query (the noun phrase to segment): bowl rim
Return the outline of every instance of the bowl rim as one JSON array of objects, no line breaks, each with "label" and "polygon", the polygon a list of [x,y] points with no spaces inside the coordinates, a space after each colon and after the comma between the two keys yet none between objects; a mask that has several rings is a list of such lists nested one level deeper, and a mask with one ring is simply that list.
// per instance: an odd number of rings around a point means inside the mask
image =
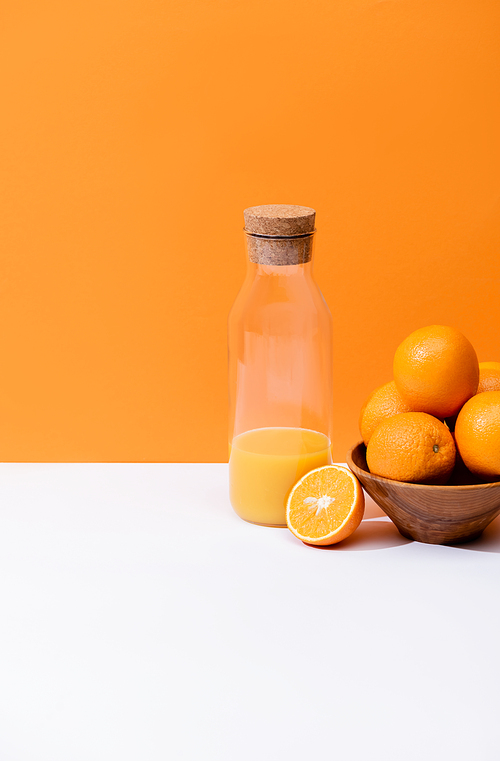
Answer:
[{"label": "bowl rim", "polygon": [[369,471],[361,468],[354,463],[352,459],[352,454],[358,447],[363,446],[367,449],[362,439],[349,449],[346,455],[346,461],[348,466],[355,475],[359,473],[371,480],[383,483],[391,484],[396,487],[405,488],[409,488],[415,490],[437,490],[435,489],[450,491],[469,491],[480,490],[490,488],[500,487],[500,481],[488,482],[479,484],[447,485],[423,484],[400,481],[373,474]]}]

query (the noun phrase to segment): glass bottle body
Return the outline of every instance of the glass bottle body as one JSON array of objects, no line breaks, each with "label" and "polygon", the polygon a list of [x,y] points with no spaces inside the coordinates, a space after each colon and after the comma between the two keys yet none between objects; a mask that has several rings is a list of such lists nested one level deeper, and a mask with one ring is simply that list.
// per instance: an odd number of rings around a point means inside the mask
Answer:
[{"label": "glass bottle body", "polygon": [[299,264],[271,265],[248,261],[246,279],[229,315],[228,336],[229,360],[229,445],[230,499],[235,512],[245,520],[263,525],[286,526],[286,499],[291,488],[300,477],[316,467],[331,463],[332,391],[332,321],[329,309],[313,277],[312,260]]}]

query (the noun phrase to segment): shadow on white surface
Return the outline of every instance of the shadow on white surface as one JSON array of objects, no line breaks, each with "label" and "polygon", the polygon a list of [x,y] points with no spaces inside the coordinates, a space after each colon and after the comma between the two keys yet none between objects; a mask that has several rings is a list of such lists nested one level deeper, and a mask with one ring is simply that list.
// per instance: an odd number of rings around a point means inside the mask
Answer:
[{"label": "shadow on white surface", "polygon": [[411,541],[402,536],[390,519],[386,518],[367,519],[365,518],[352,536],[337,544],[322,547],[320,546],[309,546],[313,549],[324,551],[369,551],[387,549],[405,545],[411,543]]}]

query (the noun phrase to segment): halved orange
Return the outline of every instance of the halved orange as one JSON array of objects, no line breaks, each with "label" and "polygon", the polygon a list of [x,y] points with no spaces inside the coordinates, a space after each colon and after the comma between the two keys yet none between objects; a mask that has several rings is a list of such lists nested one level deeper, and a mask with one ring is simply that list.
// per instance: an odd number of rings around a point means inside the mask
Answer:
[{"label": "halved orange", "polygon": [[346,467],[337,465],[326,465],[311,471],[304,476],[294,485],[287,500],[286,517],[288,527],[295,536],[306,544],[317,545],[328,545],[340,542],[352,534],[361,522],[364,512],[364,493],[358,480]]}]

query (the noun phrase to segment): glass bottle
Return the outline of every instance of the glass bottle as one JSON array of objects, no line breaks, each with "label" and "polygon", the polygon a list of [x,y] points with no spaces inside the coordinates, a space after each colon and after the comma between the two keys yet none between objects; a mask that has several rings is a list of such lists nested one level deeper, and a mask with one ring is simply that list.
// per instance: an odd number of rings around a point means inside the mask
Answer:
[{"label": "glass bottle", "polygon": [[253,523],[269,526],[286,526],[286,499],[291,488],[304,474],[317,467],[331,463],[332,405],[332,317],[323,296],[313,277],[313,247],[315,211],[307,207],[284,205],[265,205],[244,210],[246,247],[248,259],[246,278],[229,315],[228,327],[229,375],[229,470],[231,504],[240,517]]}]

